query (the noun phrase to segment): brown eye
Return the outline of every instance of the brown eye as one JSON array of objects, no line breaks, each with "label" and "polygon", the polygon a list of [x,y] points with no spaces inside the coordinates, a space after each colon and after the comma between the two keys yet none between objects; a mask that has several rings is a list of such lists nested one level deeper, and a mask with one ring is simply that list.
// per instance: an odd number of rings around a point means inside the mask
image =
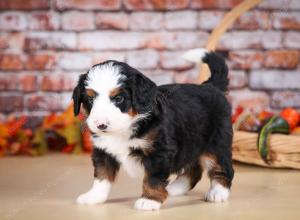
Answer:
[{"label": "brown eye", "polygon": [[120,104],[124,101],[124,97],[119,95],[115,97],[114,96],[114,100],[116,104]]}]

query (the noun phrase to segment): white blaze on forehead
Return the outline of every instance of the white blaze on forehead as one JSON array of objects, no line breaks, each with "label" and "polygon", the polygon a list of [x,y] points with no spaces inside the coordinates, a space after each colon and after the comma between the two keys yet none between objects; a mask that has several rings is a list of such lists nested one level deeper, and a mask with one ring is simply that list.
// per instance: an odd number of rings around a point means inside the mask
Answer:
[{"label": "white blaze on forehead", "polygon": [[115,89],[121,87],[120,82],[126,77],[120,73],[121,69],[120,65],[114,65],[113,61],[101,65],[97,65],[89,70],[86,83],[86,89],[92,89],[98,93],[98,96],[95,97],[92,104],[92,108],[88,117],[86,121],[91,131],[95,132],[93,133],[102,132],[98,129],[98,125],[104,124],[108,125],[106,132],[127,132],[130,127],[132,123],[132,118],[129,114],[121,112],[120,108],[116,106],[113,102],[110,97],[110,93]]},{"label": "white blaze on forehead", "polygon": [[112,89],[120,87],[120,82],[125,76],[120,74],[120,67],[116,65],[112,65],[114,64],[114,62],[110,62],[103,65],[99,65],[94,67],[89,71],[87,80],[87,84],[86,88],[92,89],[98,93],[102,95],[109,95],[109,94]]}]

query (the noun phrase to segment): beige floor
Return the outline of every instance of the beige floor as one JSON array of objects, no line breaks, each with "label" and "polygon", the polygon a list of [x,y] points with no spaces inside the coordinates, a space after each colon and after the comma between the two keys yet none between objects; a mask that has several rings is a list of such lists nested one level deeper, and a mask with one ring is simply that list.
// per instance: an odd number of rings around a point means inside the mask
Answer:
[{"label": "beige floor", "polygon": [[195,189],[186,196],[169,198],[166,203],[160,211],[152,212],[135,211],[132,207],[135,200],[141,192],[141,179],[130,179],[122,171],[114,187],[109,200],[106,204],[94,206],[79,206],[74,203],[76,196],[90,188],[92,181],[92,166],[88,155],[75,156],[55,154],[37,158],[18,157],[4,158],[0,159],[0,220],[37,219],[58,219],[69,220],[80,219],[115,220],[122,219],[145,220],[165,219],[179,220],[187,219],[191,220],[204,219],[244,219],[289,219],[300,220],[300,172],[289,170],[275,170],[239,165],[235,165],[236,173],[231,197],[229,202],[221,204],[205,203],[202,198],[208,186],[208,181],[206,177],[199,183]]}]

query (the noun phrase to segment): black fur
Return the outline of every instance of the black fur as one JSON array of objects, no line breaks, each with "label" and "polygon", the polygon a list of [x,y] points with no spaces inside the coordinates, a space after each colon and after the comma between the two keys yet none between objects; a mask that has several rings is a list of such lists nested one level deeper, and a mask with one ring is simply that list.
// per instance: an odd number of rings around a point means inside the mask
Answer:
[{"label": "black fur", "polygon": [[[158,87],[159,92],[157,102],[157,108],[162,110],[158,114],[152,113],[148,119],[137,123],[139,128],[136,136],[142,137],[148,133],[150,129],[154,129],[158,132],[153,147],[154,151],[149,155],[143,155],[142,160],[145,167],[151,175],[153,180],[156,184],[162,183],[165,184],[169,175],[178,172],[182,169],[198,161],[201,154],[206,153],[215,155],[221,167],[224,168],[224,175],[230,183],[233,176],[233,171],[231,161],[232,128],[231,121],[231,108],[223,94],[211,84],[200,85],[202,86],[187,84],[183,85],[167,85]],[[175,87],[176,86],[176,91],[168,95],[168,97],[164,97],[165,93]],[[155,119],[154,122],[155,126],[151,127],[153,118],[160,118],[159,124]]]},{"label": "black fur", "polygon": [[94,177],[100,179],[100,180],[106,178],[114,180],[118,171],[119,171],[120,165],[120,164],[113,155],[107,153],[103,150],[98,148],[94,148],[93,151],[92,156],[92,160],[94,168]]},{"label": "black fur", "polygon": [[216,53],[209,53],[204,57],[203,62],[208,64],[209,68],[212,73],[211,77],[204,83],[210,83],[214,85],[217,88],[224,92],[226,92],[228,88],[229,83],[228,74],[228,68],[223,57],[220,55]]},{"label": "black fur", "polygon": [[88,97],[85,93],[85,82],[87,78],[87,74],[82,74],[79,79],[78,84],[75,88],[72,95],[74,110],[74,115],[76,116],[78,115],[80,111],[81,104],[82,102],[85,107],[86,111],[89,113],[92,107],[92,103],[90,101]]},{"label": "black fur", "polygon": [[166,184],[167,179],[171,173],[175,173],[199,161],[199,156],[204,153],[214,155],[221,168],[221,174],[227,180],[230,187],[234,172],[232,167],[231,150],[232,141],[231,108],[223,93],[227,90],[228,82],[228,70],[224,60],[221,56],[215,53],[208,53],[204,60],[209,66],[212,74],[211,78],[202,85],[186,84],[177,84],[158,86],[157,91],[155,106],[150,107],[152,110],[148,118],[137,123],[138,128],[134,137],[142,137],[152,130],[156,130],[157,135],[152,148],[154,149],[150,155],[139,155],[146,169],[150,175],[150,181],[154,184]]}]

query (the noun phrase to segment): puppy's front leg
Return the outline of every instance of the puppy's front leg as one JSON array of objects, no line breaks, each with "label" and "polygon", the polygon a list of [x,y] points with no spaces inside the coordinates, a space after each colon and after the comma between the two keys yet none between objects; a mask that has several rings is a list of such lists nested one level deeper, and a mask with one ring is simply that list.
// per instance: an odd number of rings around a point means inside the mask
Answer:
[{"label": "puppy's front leg", "polygon": [[81,195],[77,199],[77,204],[83,204],[92,205],[102,203],[106,201],[110,191],[111,185],[114,181],[120,167],[119,162],[111,155],[107,153],[102,149],[94,148],[92,156],[92,159],[94,167],[94,182],[92,188],[87,192]]},{"label": "puppy's front leg", "polygon": [[168,193],[166,189],[166,185],[167,185],[165,180],[158,179],[158,178],[152,175],[152,176],[146,173],[144,177],[143,184],[143,190],[142,197],[137,200],[134,205],[135,209],[142,210],[159,210],[162,204],[166,199],[168,195]]}]

